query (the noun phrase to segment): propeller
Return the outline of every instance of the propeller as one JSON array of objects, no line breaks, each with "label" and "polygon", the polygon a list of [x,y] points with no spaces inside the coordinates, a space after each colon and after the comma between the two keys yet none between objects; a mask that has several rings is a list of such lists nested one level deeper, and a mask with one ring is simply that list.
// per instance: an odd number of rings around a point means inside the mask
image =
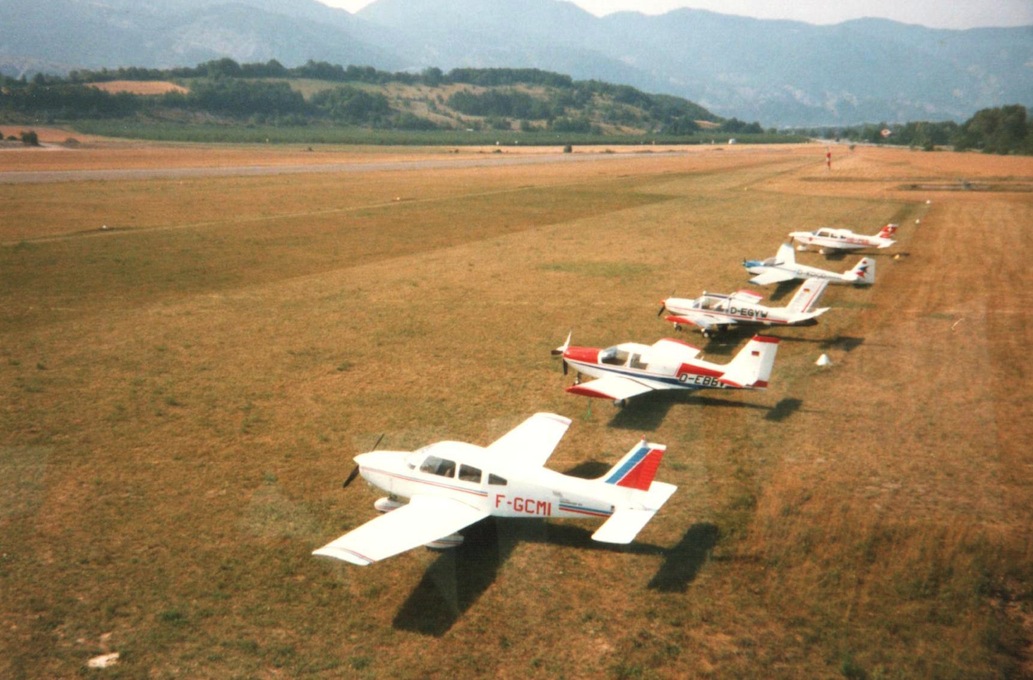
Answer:
[{"label": "propeller", "polygon": [[[346,488],[353,482],[360,472],[360,467],[356,464],[349,474],[345,481],[343,483],[342,488]],[[386,433],[381,433],[370,450],[371,451],[375,451],[378,447]]]},{"label": "propeller", "polygon": [[[568,348],[569,348],[572,336],[572,331],[570,331],[563,345],[552,350],[551,353],[554,356],[562,357]],[[563,375],[566,376],[569,370],[569,366],[565,360],[561,359]]]},{"label": "propeller", "polygon": [[351,472],[343,483],[342,488],[347,488],[354,480],[359,474],[359,466],[355,465]]},{"label": "propeller", "polygon": [[656,316],[659,317],[666,311],[667,311],[666,304],[666,300],[662,300],[661,305]]}]

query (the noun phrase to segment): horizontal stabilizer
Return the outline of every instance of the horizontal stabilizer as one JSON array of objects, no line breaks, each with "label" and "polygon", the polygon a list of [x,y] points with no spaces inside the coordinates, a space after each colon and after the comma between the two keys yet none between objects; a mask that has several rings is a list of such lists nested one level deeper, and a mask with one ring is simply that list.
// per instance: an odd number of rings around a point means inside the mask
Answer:
[{"label": "horizontal stabilizer", "polygon": [[618,544],[627,544],[634,540],[637,535],[677,489],[675,485],[659,482],[653,482],[644,500],[642,508],[620,508],[592,535],[592,539],[600,542]]},{"label": "horizontal stabilizer", "polygon": [[617,511],[602,525],[596,531],[592,536],[592,539],[600,542],[616,544],[627,544],[631,542],[655,514],[655,510],[622,509]]}]

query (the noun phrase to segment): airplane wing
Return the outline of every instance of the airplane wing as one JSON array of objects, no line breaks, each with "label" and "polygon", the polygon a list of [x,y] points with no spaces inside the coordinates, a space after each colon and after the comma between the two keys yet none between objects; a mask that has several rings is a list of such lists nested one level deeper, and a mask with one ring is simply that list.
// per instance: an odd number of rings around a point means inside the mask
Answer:
[{"label": "airplane wing", "polygon": [[780,269],[767,269],[762,273],[750,279],[750,282],[759,285],[766,285],[774,283],[779,283],[792,280],[796,278],[795,274],[789,271]]},{"label": "airplane wing", "polygon": [[330,557],[363,566],[420,546],[452,534],[491,514],[486,510],[480,510],[453,499],[431,496],[414,496],[409,503],[368,522],[313,552],[313,554]]},{"label": "airplane wing", "polygon": [[[667,322],[697,326],[704,330],[707,330],[719,322],[718,318],[708,315],[696,315],[693,317],[678,315],[669,315],[664,318]],[[724,323],[734,324],[735,320],[725,320]]]},{"label": "airplane wing", "polygon": [[732,293],[729,297],[736,300],[739,300],[750,303],[759,303],[763,298],[763,296],[754,292],[743,289]]},{"label": "airplane wing", "polygon": [[525,464],[530,467],[543,466],[564,435],[571,423],[570,419],[552,413],[537,413],[489,445],[486,449],[489,454]]},{"label": "airplane wing", "polygon": [[618,401],[626,399],[657,389],[646,383],[631,378],[619,376],[607,376],[598,379],[574,385],[567,388],[568,392],[579,395],[600,398],[606,398]]}]

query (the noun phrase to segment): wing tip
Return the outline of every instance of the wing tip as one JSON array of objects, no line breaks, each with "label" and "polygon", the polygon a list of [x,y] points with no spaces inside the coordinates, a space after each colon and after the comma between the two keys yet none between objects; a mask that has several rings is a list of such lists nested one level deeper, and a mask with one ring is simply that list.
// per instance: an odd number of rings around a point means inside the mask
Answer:
[{"label": "wing tip", "polygon": [[312,552],[312,555],[332,558],[360,566],[367,566],[371,564],[375,561],[358,553],[345,549],[325,546]]}]

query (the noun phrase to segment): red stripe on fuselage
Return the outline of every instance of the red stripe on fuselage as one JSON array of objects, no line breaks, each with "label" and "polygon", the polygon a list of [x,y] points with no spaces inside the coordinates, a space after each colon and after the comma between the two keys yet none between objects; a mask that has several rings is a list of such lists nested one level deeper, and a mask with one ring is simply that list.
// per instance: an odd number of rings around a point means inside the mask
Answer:
[{"label": "red stripe on fuselage", "polygon": [[700,366],[689,363],[686,363],[681,365],[675,375],[679,375],[686,373],[693,375],[700,375],[718,378],[724,375],[724,371]]}]

